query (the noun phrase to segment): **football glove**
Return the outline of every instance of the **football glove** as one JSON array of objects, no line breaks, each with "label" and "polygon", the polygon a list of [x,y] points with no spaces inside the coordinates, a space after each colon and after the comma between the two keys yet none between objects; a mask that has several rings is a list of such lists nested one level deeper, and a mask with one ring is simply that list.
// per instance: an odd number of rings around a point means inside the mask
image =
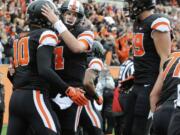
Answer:
[{"label": "football glove", "polygon": [[86,105],[88,103],[88,99],[86,98],[84,94],[86,93],[81,89],[80,88],[68,87],[68,88],[65,93],[66,93],[67,96],[70,97],[73,102],[80,106]]}]

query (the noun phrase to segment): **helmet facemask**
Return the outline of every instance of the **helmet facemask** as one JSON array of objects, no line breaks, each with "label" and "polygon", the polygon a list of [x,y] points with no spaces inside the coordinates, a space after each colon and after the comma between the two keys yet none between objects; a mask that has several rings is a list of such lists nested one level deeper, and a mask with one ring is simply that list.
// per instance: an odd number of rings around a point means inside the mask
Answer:
[{"label": "helmet facemask", "polygon": [[84,8],[83,6],[79,1],[75,0],[68,0],[64,2],[59,10],[60,10],[61,14],[61,16],[60,16],[67,27],[73,27],[77,24],[80,23],[81,19],[82,20],[84,16]]},{"label": "helmet facemask", "polygon": [[75,25],[78,20],[78,17],[76,12],[70,11],[66,11],[63,15],[63,21],[65,24],[66,25],[72,27]]}]

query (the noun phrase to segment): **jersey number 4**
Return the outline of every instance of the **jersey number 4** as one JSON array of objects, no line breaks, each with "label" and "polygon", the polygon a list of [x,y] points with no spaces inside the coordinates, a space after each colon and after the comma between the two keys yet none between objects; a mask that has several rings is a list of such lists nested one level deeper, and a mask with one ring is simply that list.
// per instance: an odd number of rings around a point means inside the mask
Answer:
[{"label": "jersey number 4", "polygon": [[27,65],[29,62],[29,53],[28,44],[29,38],[27,37],[23,37],[25,38],[21,38],[20,40],[15,40],[13,44],[14,56],[14,66],[17,67],[20,65],[23,66]]},{"label": "jersey number 4", "polygon": [[55,57],[55,70],[59,70],[64,69],[64,64],[63,51],[63,47],[61,46],[57,47],[56,47],[54,51]]},{"label": "jersey number 4", "polygon": [[143,44],[143,40],[144,34],[142,33],[137,33],[133,35],[133,44],[134,56],[139,57],[143,56],[145,53],[144,47]]}]

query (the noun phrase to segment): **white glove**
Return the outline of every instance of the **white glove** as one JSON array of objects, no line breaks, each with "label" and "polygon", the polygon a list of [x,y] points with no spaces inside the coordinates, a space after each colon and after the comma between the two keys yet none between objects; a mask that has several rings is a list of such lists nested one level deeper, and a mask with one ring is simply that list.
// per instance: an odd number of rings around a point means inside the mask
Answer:
[{"label": "white glove", "polygon": [[69,108],[71,106],[73,102],[69,97],[65,96],[66,97],[61,97],[61,94],[57,94],[55,98],[52,99],[60,108],[62,110]]}]

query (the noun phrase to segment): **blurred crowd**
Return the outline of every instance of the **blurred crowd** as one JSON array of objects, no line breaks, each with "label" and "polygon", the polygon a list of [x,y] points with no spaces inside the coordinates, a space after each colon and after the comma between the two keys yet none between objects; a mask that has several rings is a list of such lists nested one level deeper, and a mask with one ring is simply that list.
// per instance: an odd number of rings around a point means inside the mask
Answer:
[{"label": "blurred crowd", "polygon": [[[96,40],[99,40],[103,44],[106,51],[105,61],[107,65],[119,65],[119,61],[115,52],[116,41],[121,38],[122,42],[125,42],[131,47],[132,42],[131,41],[133,36],[132,33],[132,23],[129,18],[126,17],[126,12],[124,12],[122,6],[112,4],[108,2],[102,2],[98,3],[93,1],[88,1],[91,3],[84,3],[85,11],[86,16],[88,21],[84,22],[84,25],[88,25],[94,32],[96,36]],[[0,64],[9,64],[12,53],[12,45],[13,47],[12,41],[16,35],[22,32],[27,30],[25,23],[25,17],[26,7],[27,3],[31,2],[31,0],[7,0],[5,1],[0,1]],[[157,0],[157,6],[155,12],[159,13],[163,13],[169,16],[169,17],[172,22],[173,42],[172,49],[180,48],[180,11],[179,7],[180,1],[178,0]],[[60,6],[63,0],[53,0],[58,5],[56,6]]]}]

